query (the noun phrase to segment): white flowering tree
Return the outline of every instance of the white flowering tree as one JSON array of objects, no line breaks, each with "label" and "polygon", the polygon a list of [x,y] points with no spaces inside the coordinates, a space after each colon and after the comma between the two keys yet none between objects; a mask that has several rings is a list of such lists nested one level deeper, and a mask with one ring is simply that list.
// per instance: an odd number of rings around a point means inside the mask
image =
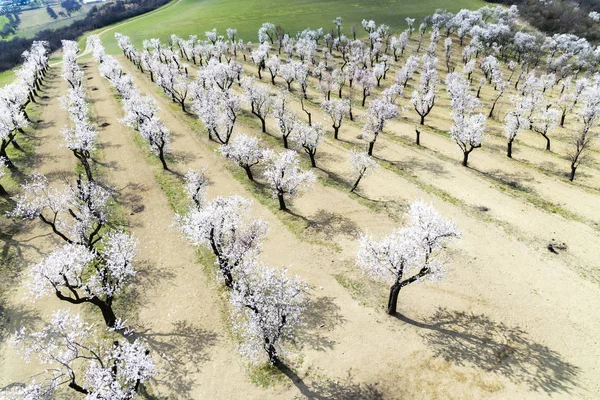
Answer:
[{"label": "white flowering tree", "polygon": [[306,306],[306,294],[308,290],[308,285],[298,277],[290,277],[285,269],[280,269],[269,267],[253,261],[243,263],[238,273],[234,289],[231,293],[231,302],[236,312],[233,317],[234,327],[243,339],[240,348],[240,352],[253,361],[258,360],[266,354],[270,363],[277,365],[281,362],[281,356],[286,353],[282,347],[283,342],[294,340],[297,329],[301,326],[301,318]]},{"label": "white flowering tree", "polygon": [[233,90],[227,90],[223,91],[214,86],[209,86],[205,89],[199,89],[193,105],[194,110],[206,128],[209,134],[209,138],[217,141],[222,144],[227,144],[231,138],[237,117],[241,109],[240,98]]},{"label": "white flowering tree", "polygon": [[[267,225],[260,219],[248,220],[247,216],[252,203],[241,196],[234,195],[227,197],[217,197],[208,202],[194,200],[195,206],[190,209],[187,214],[176,217],[180,229],[184,236],[195,246],[205,246],[211,249],[216,258],[215,263],[219,266],[218,274],[228,288],[232,288],[234,284],[235,271],[244,260],[254,260],[260,252],[260,247],[267,230]],[[188,181],[188,185],[194,189],[195,184]],[[188,193],[195,191],[191,189]]]},{"label": "white flowering tree", "polygon": [[363,130],[363,134],[369,142],[368,151],[368,155],[372,156],[375,143],[379,134],[383,133],[385,122],[398,116],[401,113],[396,105],[388,101],[388,99],[384,97],[379,97],[371,102],[366,112],[366,121]]},{"label": "white flowering tree", "polygon": [[273,106],[273,101],[271,97],[271,92],[265,87],[255,83],[253,79],[249,78],[243,81],[242,85],[244,89],[244,94],[246,101],[251,105],[251,111],[261,122],[262,132],[266,134],[266,117],[272,112]]},{"label": "white flowering tree", "polygon": [[268,182],[274,196],[278,198],[280,210],[288,210],[285,201],[285,195],[290,197],[298,195],[301,189],[311,187],[317,179],[311,171],[303,171],[299,166],[299,158],[293,150],[287,150],[277,154],[269,153],[266,157],[268,161],[266,168],[264,172],[264,176]]},{"label": "white flowering tree", "polygon": [[88,180],[93,180],[91,165],[91,153],[95,148],[95,141],[97,134],[96,130],[89,121],[88,116],[88,107],[83,90],[82,86],[76,86],[68,90],[68,95],[60,99],[63,107],[68,111],[73,126],[64,128],[60,131],[64,138],[69,149],[80,162],[84,169]]},{"label": "white flowering tree", "polygon": [[[41,383],[36,383],[8,392],[7,399],[39,399],[54,398],[54,392],[61,385],[66,385],[75,391],[85,395],[85,399],[106,400],[129,400],[134,398],[138,392],[141,384],[152,378],[156,374],[154,361],[144,343],[140,340],[129,342],[123,339],[111,341],[104,339],[95,340],[98,335],[97,330],[91,325],[83,321],[79,315],[71,315],[67,310],[60,310],[53,313],[51,321],[38,332],[28,332],[21,328],[13,342],[27,361],[35,360],[45,366],[45,370],[34,379],[42,379]],[[0,392],[0,397],[4,398],[4,393]]]},{"label": "white flowering tree", "polygon": [[290,98],[287,92],[285,92],[279,96],[278,96],[274,103],[273,112],[279,129],[282,136],[283,143],[285,148],[289,148],[289,142],[288,140],[296,127],[299,123],[298,117],[291,111]]},{"label": "white flowering tree", "polygon": [[373,160],[374,159],[365,152],[349,151],[349,157],[352,175],[355,180],[354,184],[350,191],[350,192],[354,192],[358,186],[361,180],[373,171],[377,167],[377,163]]},{"label": "white flowering tree", "polygon": [[344,118],[348,117],[350,114],[350,99],[334,99],[332,100],[326,100],[321,103],[321,107],[325,115],[329,117],[333,124],[332,126],[334,130],[334,138],[338,140],[338,134]]},{"label": "white flowering tree", "polygon": [[530,123],[528,116],[533,108],[533,104],[531,104],[531,97],[526,96],[518,98],[514,97],[511,99],[515,106],[513,110],[512,110],[506,115],[504,120],[505,124],[504,128],[507,139],[507,157],[512,158],[512,146],[517,134],[529,127]]},{"label": "white flowering tree", "polygon": [[396,314],[398,296],[401,289],[409,284],[425,280],[436,281],[442,278],[446,264],[443,258],[444,249],[443,244],[451,239],[461,236],[454,222],[445,219],[430,205],[421,200],[417,200],[411,204],[408,214],[409,221],[406,227],[394,230],[391,234],[378,241],[362,233],[356,260],[358,266],[370,278],[391,283],[387,308],[388,314],[392,315]]},{"label": "white flowering tree", "polygon": [[158,156],[164,170],[169,170],[165,158],[170,149],[170,139],[171,133],[157,116],[152,116],[151,118],[145,119],[139,126],[139,132],[141,137],[146,140],[152,153]]},{"label": "white flowering tree", "polygon": [[92,250],[101,237],[101,229],[107,224],[110,207],[110,192],[93,181],[78,179],[76,183],[59,188],[51,187],[44,175],[35,175],[23,184],[21,193],[14,197],[15,207],[8,215],[16,218],[31,219],[39,218],[42,222],[50,226],[54,234],[70,244],[82,245]]},{"label": "white flowering tree", "polygon": [[558,126],[560,115],[561,117],[561,112],[554,108],[548,106],[540,107],[538,111],[534,117],[531,126],[533,131],[540,134],[546,141],[546,145],[545,150],[550,152],[551,148],[551,141],[548,135],[549,131],[550,131]]},{"label": "white flowering tree", "polygon": [[597,125],[600,114],[600,86],[595,85],[586,89],[583,97],[584,101],[583,107],[578,114],[581,121],[581,125],[572,135],[570,140],[571,146],[567,154],[567,158],[571,163],[571,171],[569,177],[570,181],[574,180],[577,168],[586,158],[592,145],[598,138],[598,133],[593,130]]},{"label": "white flowering tree", "polygon": [[17,149],[21,149],[16,140],[16,136],[18,132],[24,133],[24,129],[29,126],[28,120],[20,105],[7,99],[2,99],[0,102],[0,157],[3,157],[7,166],[12,169],[16,168],[8,156],[7,151],[8,146],[11,144]]},{"label": "white flowering tree", "polygon": [[482,114],[466,114],[461,116],[455,116],[453,119],[453,124],[450,131],[451,136],[457,144],[463,153],[463,160],[462,165],[467,167],[469,154],[475,149],[481,147],[486,127],[486,117]]},{"label": "white flowering tree", "polygon": [[317,123],[310,125],[303,123],[298,123],[295,128],[291,140],[301,147],[302,147],[309,157],[311,162],[311,167],[316,167],[315,155],[318,147],[324,138],[325,130],[321,124]]},{"label": "white flowering tree", "polygon": [[60,300],[75,304],[92,304],[100,310],[107,326],[113,328],[117,322],[113,307],[114,299],[132,282],[135,272],[133,261],[136,251],[136,240],[129,234],[117,231],[108,233],[101,242],[101,250],[89,249],[85,246],[67,243],[53,252],[41,262],[32,267],[30,272],[29,291],[35,299],[54,293]]},{"label": "white flowering tree", "polygon": [[254,181],[254,180],[251,168],[261,162],[264,157],[264,152],[260,145],[259,140],[256,138],[242,134],[240,134],[233,139],[230,144],[222,145],[219,150],[223,156],[233,161],[245,170],[249,180]]},{"label": "white flowering tree", "polygon": [[437,57],[423,56],[423,67],[421,72],[420,85],[414,90],[411,98],[411,102],[415,110],[420,117],[420,125],[424,125],[425,119],[434,107],[436,99],[436,86],[438,82],[437,65]]}]

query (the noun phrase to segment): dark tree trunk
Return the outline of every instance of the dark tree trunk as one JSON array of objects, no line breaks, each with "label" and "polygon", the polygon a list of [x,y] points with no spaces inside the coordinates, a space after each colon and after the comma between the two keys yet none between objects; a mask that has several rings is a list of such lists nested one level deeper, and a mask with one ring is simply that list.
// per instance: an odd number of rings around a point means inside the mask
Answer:
[{"label": "dark tree trunk", "polygon": [[465,151],[463,155],[463,160],[462,165],[466,167],[468,166],[468,158],[470,153],[469,151]]},{"label": "dark tree trunk", "polygon": [[371,156],[372,156],[373,152],[374,144],[375,144],[375,140],[374,140],[369,143],[368,151],[368,155]]},{"label": "dark tree trunk", "polygon": [[287,210],[286,204],[285,203],[283,194],[277,193],[280,209],[281,210]]},{"label": "dark tree trunk", "polygon": [[425,115],[421,115],[420,118],[420,125],[424,125],[425,119]]},{"label": "dark tree trunk", "polygon": [[284,146],[284,148],[288,149],[289,148],[288,145],[288,139],[287,135],[282,135],[283,142]]},{"label": "dark tree trunk", "polygon": [[577,167],[576,167],[573,162],[573,164],[571,164],[571,171],[569,180],[572,181],[574,180],[575,175]]},{"label": "dark tree trunk", "polygon": [[254,181],[252,172],[250,166],[245,166],[243,167],[246,172],[247,176],[250,181]]},{"label": "dark tree trunk", "polygon": [[263,133],[267,133],[266,128],[266,122],[264,118],[260,116],[259,117],[259,118],[261,122],[262,131]]},{"label": "dark tree trunk", "polygon": [[420,146],[420,132],[421,134],[420,130],[416,129],[415,128],[416,134],[416,139],[415,143]]},{"label": "dark tree trunk", "polygon": [[512,158],[512,143],[514,142],[510,141],[509,140],[507,147],[507,157]]},{"label": "dark tree trunk", "polygon": [[561,114],[560,127],[564,127],[565,120],[566,116],[566,111],[563,111],[562,116]]},{"label": "dark tree trunk", "polygon": [[402,287],[400,282],[396,282],[395,284],[391,286],[389,296],[387,309],[387,313],[390,315],[396,315],[398,297],[401,287]]},{"label": "dark tree trunk", "polygon": [[336,126],[334,123],[333,127],[334,131],[334,137],[337,141],[338,137],[338,134],[340,126]]},{"label": "dark tree trunk", "polygon": [[3,197],[7,197],[8,195],[8,193],[2,185],[0,183],[0,196]]},{"label": "dark tree trunk", "polygon": [[162,164],[164,170],[170,171],[166,163],[164,152],[164,146],[160,146],[162,147],[159,147],[159,158]]},{"label": "dark tree trunk", "polygon": [[550,151],[551,149],[551,142],[549,137],[545,134],[541,135],[546,139],[546,145],[545,149],[546,151]]},{"label": "dark tree trunk", "polygon": [[313,168],[316,167],[315,155],[316,154],[310,151],[307,151],[308,154],[311,162],[311,165]]},{"label": "dark tree trunk", "polygon": [[350,192],[354,192],[355,188],[356,189],[364,174],[360,174],[360,175],[354,184],[351,190],[350,191]]}]

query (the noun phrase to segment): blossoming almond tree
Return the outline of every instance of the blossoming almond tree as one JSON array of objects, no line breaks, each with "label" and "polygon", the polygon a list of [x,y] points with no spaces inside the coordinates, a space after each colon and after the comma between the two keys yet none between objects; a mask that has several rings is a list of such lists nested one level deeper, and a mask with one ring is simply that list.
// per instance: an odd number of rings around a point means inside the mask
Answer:
[{"label": "blossoming almond tree", "polygon": [[396,313],[398,296],[401,289],[409,284],[427,279],[431,281],[436,281],[442,278],[446,266],[442,256],[444,252],[443,242],[461,236],[454,223],[445,219],[430,205],[421,200],[417,200],[411,204],[408,214],[409,222],[406,227],[394,230],[391,234],[378,241],[362,233],[356,260],[357,264],[366,275],[374,279],[392,283],[390,290],[387,308],[387,313],[391,315]]},{"label": "blossoming almond tree", "polygon": [[260,247],[267,230],[267,226],[262,220],[258,219],[247,221],[251,202],[240,196],[235,195],[227,197],[217,197],[209,202],[202,202],[200,207],[196,206],[190,209],[187,214],[177,216],[176,219],[182,233],[193,245],[210,247],[216,258],[215,262],[219,267],[219,277],[224,280],[225,285],[230,288],[234,286],[235,270],[245,260],[253,260],[260,252]]},{"label": "blossoming almond tree", "polygon": [[264,152],[259,143],[258,139],[242,134],[240,134],[233,139],[230,144],[222,145],[219,150],[223,156],[235,162],[246,171],[248,179],[252,181],[254,180],[251,168],[259,163],[264,157]]},{"label": "blossoming almond tree", "polygon": [[268,151],[265,157],[268,161],[264,174],[272,191],[273,195],[277,197],[279,202],[280,210],[288,210],[285,201],[285,196],[294,196],[298,194],[302,188],[306,188],[311,187],[316,180],[316,178],[312,171],[303,171],[299,166],[299,158],[293,150],[287,150],[277,154]]},{"label": "blossoming almond tree", "polygon": [[[0,157],[0,181],[6,172],[6,165],[5,161],[3,157]],[[0,184],[0,196],[8,196],[8,192],[5,189],[1,183]]]},{"label": "blossoming almond tree", "polygon": [[251,106],[251,111],[261,122],[262,132],[266,134],[266,118],[272,111],[273,105],[273,101],[271,97],[271,92],[265,87],[255,83],[253,79],[250,78],[243,80],[242,85],[244,89],[244,95],[246,100]]},{"label": "blossoming almond tree", "polygon": [[334,138],[338,140],[338,133],[341,126],[344,118],[350,116],[350,100],[346,99],[335,99],[333,100],[326,100],[321,103],[321,107],[324,112],[326,116],[329,116],[333,123],[334,134]]},{"label": "blossoming almond tree", "polygon": [[469,154],[476,148],[480,148],[481,147],[485,129],[486,129],[486,117],[482,114],[465,114],[465,115],[453,117],[453,124],[450,133],[451,136],[455,141],[463,153],[463,160],[462,165],[467,167]]},{"label": "blossoming almond tree", "polygon": [[74,304],[92,304],[100,310],[105,322],[108,327],[115,327],[117,319],[113,309],[113,301],[132,281],[135,274],[133,263],[136,251],[136,240],[129,234],[122,232],[109,232],[102,241],[102,250],[90,250],[86,246],[68,243],[55,250],[41,262],[33,266],[30,272],[29,291],[35,299],[53,293],[61,300]]},{"label": "blossoming almond tree", "polygon": [[321,124],[317,123],[310,125],[303,123],[299,123],[296,127],[292,136],[292,140],[305,150],[304,151],[309,155],[312,167],[316,167],[315,157],[318,146],[322,141],[325,134],[325,130]]},{"label": "blossoming almond tree", "polygon": [[301,318],[306,306],[305,296],[308,290],[308,285],[297,277],[290,277],[285,269],[272,268],[253,261],[243,263],[239,269],[234,289],[231,293],[231,302],[235,310],[233,318],[234,327],[243,339],[240,349],[242,354],[252,360],[256,360],[266,353],[271,364],[279,365],[283,353],[282,342],[294,340],[297,329],[301,326]]},{"label": "blossoming almond tree", "polygon": [[350,192],[354,192],[361,180],[369,174],[376,168],[377,164],[367,152],[361,152],[351,151],[349,154],[350,163],[353,176],[356,180]]},{"label": "blossoming almond tree", "polygon": [[108,222],[110,206],[110,192],[93,181],[78,179],[75,184],[71,184],[61,188],[50,187],[46,178],[42,175],[35,175],[22,185],[22,192],[13,198],[15,205],[9,216],[31,220],[37,218],[52,228],[53,233],[69,244],[83,245],[91,251],[102,238],[100,231]]},{"label": "blossoming almond tree", "polygon": [[372,156],[375,143],[379,134],[383,133],[385,122],[398,116],[400,112],[397,106],[389,101],[386,97],[379,97],[370,103],[366,113],[366,121],[362,131],[369,142],[368,155]]},{"label": "blossoming almond tree", "polygon": [[28,332],[21,328],[13,342],[28,362],[34,358],[47,368],[33,379],[44,379],[40,384],[33,383],[22,388],[10,389],[8,393],[0,392],[1,399],[6,393],[8,399],[39,399],[54,398],[54,392],[61,385],[65,384],[76,392],[86,395],[86,399],[105,400],[129,400],[134,398],[138,392],[141,384],[156,375],[154,361],[144,343],[140,339],[130,342],[121,339],[110,342],[101,339],[95,340],[97,333],[93,326],[83,321],[79,315],[72,315],[66,310],[60,310],[53,313],[51,321],[38,332]]}]

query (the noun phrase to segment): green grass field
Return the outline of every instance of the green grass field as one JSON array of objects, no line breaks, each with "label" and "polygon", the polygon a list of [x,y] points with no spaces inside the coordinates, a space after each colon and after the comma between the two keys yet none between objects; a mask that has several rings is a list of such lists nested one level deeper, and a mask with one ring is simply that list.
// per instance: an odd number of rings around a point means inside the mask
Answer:
[{"label": "green grass field", "polygon": [[404,19],[409,16],[417,19],[417,23],[424,17],[431,14],[439,7],[455,12],[463,8],[475,9],[484,6],[485,2],[481,0],[458,0],[454,1],[436,0],[423,0],[419,1],[407,0],[296,0],[292,1],[270,0],[182,0],[178,3],[172,3],[148,16],[133,21],[105,34],[102,38],[108,52],[114,53],[119,51],[113,36],[115,30],[130,36],[137,46],[141,45],[142,40],[152,37],[158,37],[165,41],[173,33],[185,37],[193,33],[202,38],[205,31],[216,27],[223,36],[226,28],[230,27],[238,29],[238,36],[246,41],[256,42],[258,29],[262,23],[268,21],[281,26],[288,32],[294,33],[308,27],[329,29],[333,27],[332,19],[340,15],[343,19],[343,30],[349,36],[351,24],[356,24],[358,34],[364,33],[360,24],[363,19],[372,19],[379,23],[387,24],[397,31],[406,28]]},{"label": "green grass field", "polygon": [[[79,11],[72,13],[70,17],[60,17],[55,20],[50,17],[45,7],[37,9],[24,11],[20,13],[21,22],[18,27],[16,37],[30,38],[40,31],[47,29],[54,29],[69,25],[78,20],[85,18],[88,12],[95,4],[86,4],[88,5],[83,5]],[[66,14],[66,10],[57,5],[52,7],[57,14],[61,11]]]}]

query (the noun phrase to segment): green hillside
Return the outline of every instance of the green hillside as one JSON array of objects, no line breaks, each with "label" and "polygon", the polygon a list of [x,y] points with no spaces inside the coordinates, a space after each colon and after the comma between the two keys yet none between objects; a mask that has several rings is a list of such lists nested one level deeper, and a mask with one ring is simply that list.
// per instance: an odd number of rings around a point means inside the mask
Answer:
[{"label": "green hillside", "polygon": [[[117,30],[131,37],[135,44],[139,46],[142,40],[152,37],[158,37],[166,41],[172,33],[185,37],[191,34],[202,36],[206,30],[217,28],[223,35],[227,27],[238,28],[238,36],[246,41],[255,42],[257,30],[262,23],[268,21],[281,26],[287,31],[294,33],[307,27],[316,28],[322,27],[326,29],[333,27],[332,20],[340,15],[344,21],[343,30],[349,35],[351,25],[356,23],[359,34],[363,33],[360,23],[363,19],[372,19],[379,23],[385,23],[396,29],[404,29],[406,25],[404,19],[408,16],[419,19],[431,14],[438,8],[443,8],[454,12],[463,8],[476,9],[486,4],[481,0],[458,0],[454,1],[436,0],[423,0],[419,1],[409,0],[296,0],[292,1],[272,0],[181,0],[167,6],[162,10],[120,26]],[[111,32],[102,37],[108,52],[119,52]]]}]

